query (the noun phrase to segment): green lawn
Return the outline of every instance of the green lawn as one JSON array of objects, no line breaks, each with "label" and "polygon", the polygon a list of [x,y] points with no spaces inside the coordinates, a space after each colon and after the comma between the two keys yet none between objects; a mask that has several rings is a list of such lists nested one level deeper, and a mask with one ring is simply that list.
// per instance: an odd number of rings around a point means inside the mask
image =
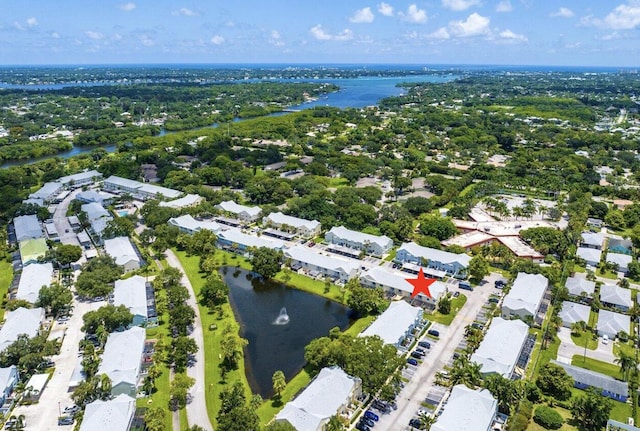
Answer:
[{"label": "green lawn", "polygon": [[602,273],[599,268],[596,273],[597,276],[614,280],[617,280],[617,272],[607,271],[603,273]]},{"label": "green lawn", "polygon": [[13,279],[13,269],[11,264],[3,259],[0,263],[0,297],[3,298],[3,304],[0,308],[0,321],[3,320],[5,311],[4,306],[4,301],[7,297],[9,287]]},{"label": "green lawn", "polygon": [[530,329],[530,334],[536,333],[537,335],[536,342],[533,350],[531,356],[530,364],[527,368],[527,375],[532,381],[536,378],[540,368],[551,361],[556,359],[558,350],[560,343],[559,339],[556,336],[552,341],[547,344],[546,349],[542,349],[542,343],[543,331],[540,329]]},{"label": "green lawn", "polygon": [[339,187],[343,187],[348,185],[348,181],[346,178],[338,177],[332,177],[330,178],[329,179],[329,185],[328,187],[338,188]]},{"label": "green lawn", "polygon": [[597,349],[598,343],[598,339],[593,337],[595,336],[590,332],[585,332],[579,335],[571,334],[571,338],[575,345],[585,348],[585,344],[587,349],[592,350]]},{"label": "green lawn", "polygon": [[348,296],[348,292],[340,287],[332,283],[329,283],[329,291],[325,294],[326,285],[324,281],[313,279],[292,271],[288,273],[289,281],[284,281],[287,274],[283,271],[281,271],[276,274],[275,279],[291,287],[321,296],[345,304]]},{"label": "green lawn", "polygon": [[581,355],[574,355],[571,364],[576,366],[600,373],[619,379],[621,378],[619,366],[609,363],[590,358],[585,358]]},{"label": "green lawn", "polygon": [[467,300],[467,298],[463,293],[457,298],[452,298],[451,311],[449,314],[445,315],[437,311],[432,314],[428,316],[428,319],[434,322],[437,322],[446,325],[450,325],[459,310],[463,307]]},{"label": "green lawn", "polygon": [[[567,423],[567,421],[571,419],[571,413],[567,410],[560,407],[553,407],[563,418],[565,422],[559,430],[560,431],[570,431],[577,430],[577,428]],[[547,429],[536,423],[532,419],[528,428],[527,427],[527,431],[547,431]],[[533,409],[534,413],[536,408],[540,405],[536,405]]]}]

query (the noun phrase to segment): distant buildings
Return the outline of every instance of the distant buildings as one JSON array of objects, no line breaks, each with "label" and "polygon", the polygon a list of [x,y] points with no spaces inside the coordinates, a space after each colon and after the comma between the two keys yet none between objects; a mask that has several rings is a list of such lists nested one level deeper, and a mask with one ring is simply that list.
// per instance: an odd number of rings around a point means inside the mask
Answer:
[{"label": "distant buildings", "polygon": [[535,319],[536,318],[549,283],[546,277],[540,274],[534,274],[518,273],[518,274],[508,294],[504,297],[502,307],[502,318],[509,319],[516,317],[524,320],[528,318]]},{"label": "distant buildings", "polygon": [[159,206],[171,208],[175,209],[179,209],[196,206],[201,203],[205,199],[200,196],[196,194],[188,194],[184,196],[184,197],[169,201],[163,202],[165,201],[159,203]]},{"label": "distant buildings", "polygon": [[606,262],[616,265],[618,271],[626,274],[628,271],[628,266],[633,260],[633,256],[626,254],[621,254],[612,252],[608,252],[606,256]]},{"label": "distant buildings", "polygon": [[19,247],[21,262],[23,266],[33,263],[44,256],[49,248],[46,242],[45,235],[36,215],[24,215],[13,219],[15,237]]},{"label": "distant buildings", "polygon": [[431,427],[431,431],[485,431],[490,430],[497,413],[498,402],[487,389],[483,389],[473,390],[461,384],[453,387],[452,391],[442,412],[436,421]]},{"label": "distant buildings", "polygon": [[419,307],[413,306],[402,300],[392,302],[386,310],[372,322],[370,326],[360,333],[359,336],[379,336],[385,344],[389,344],[394,346],[399,349],[403,342],[421,322],[423,318],[424,311]]},{"label": "distant buildings", "polygon": [[623,331],[628,334],[630,333],[631,321],[629,316],[607,310],[601,309],[598,314],[597,330],[598,336],[606,335],[613,340],[619,332]]},{"label": "distant buildings", "polygon": [[172,226],[178,227],[181,232],[191,235],[201,230],[209,230],[215,234],[216,234],[222,230],[222,226],[216,222],[207,220],[208,221],[195,219],[190,215],[189,214],[169,219],[168,224]]},{"label": "distant buildings", "polygon": [[596,372],[554,360],[550,362],[563,368],[574,381],[574,386],[579,389],[585,389],[591,387],[599,389],[602,395],[617,401],[625,403],[628,397],[628,386],[627,382],[617,380],[612,377]]},{"label": "distant buildings", "polygon": [[594,248],[584,247],[578,247],[576,253],[577,256],[585,261],[586,264],[595,268],[599,263],[601,259],[602,251],[598,249]]},{"label": "distant buildings", "polygon": [[395,260],[402,263],[410,263],[438,270],[443,271],[448,275],[459,278],[466,278],[466,273],[471,257],[465,254],[458,254],[421,246],[413,242],[403,243],[397,251]]},{"label": "distant buildings", "polygon": [[602,233],[584,232],[581,235],[581,246],[583,247],[601,250],[603,246],[605,238]]},{"label": "distant buildings", "polygon": [[325,239],[328,243],[357,250],[369,254],[380,257],[389,252],[393,246],[393,242],[388,236],[379,236],[367,234],[361,232],[350,230],[342,226],[338,227],[333,227],[330,231],[325,234]]},{"label": "distant buildings", "polygon": [[268,227],[272,227],[287,232],[294,233],[303,238],[307,238],[314,237],[320,234],[321,230],[321,223],[313,219],[312,221],[286,215],[280,212],[275,213],[271,213],[266,217],[263,218],[263,224]]},{"label": "distant buildings", "polygon": [[250,223],[254,222],[258,220],[262,212],[261,208],[257,207],[252,207],[238,204],[232,201],[224,201],[214,207],[234,217],[245,223]]},{"label": "distant buildings", "polygon": [[588,325],[591,308],[588,305],[580,304],[568,301],[564,301],[562,304],[562,308],[558,315],[561,318],[563,327],[571,328],[573,324],[581,321]]},{"label": "distant buildings", "polygon": [[117,237],[115,238],[104,240],[104,249],[107,255],[111,256],[115,261],[116,264],[123,267],[125,272],[128,272],[140,268],[141,264],[141,260],[130,240],[128,237]]},{"label": "distant buildings", "polygon": [[284,244],[281,240],[262,237],[246,234],[240,230],[235,228],[232,228],[225,231],[222,231],[217,234],[218,245],[223,248],[226,248],[241,252],[248,252],[250,248],[256,248],[265,247],[276,250],[280,250],[284,248]]},{"label": "distant buildings", "polygon": [[167,188],[115,176],[111,176],[104,180],[103,186],[104,190],[115,193],[123,193],[131,195],[133,198],[141,200],[156,199],[177,199],[182,193],[179,191]]},{"label": "distant buildings", "polygon": [[585,300],[586,302],[590,302],[595,292],[595,281],[590,281],[585,278],[579,277],[568,277],[566,281],[565,286],[567,288],[568,294],[572,299],[577,300]]},{"label": "distant buildings", "polygon": [[56,181],[46,183],[37,191],[29,195],[29,199],[41,200],[45,204],[53,203],[61,199],[60,194],[66,189],[77,188],[91,184],[102,179],[102,174],[92,169],[91,171],[83,172],[58,178]]},{"label": "distant buildings", "polygon": [[600,288],[600,302],[604,305],[608,307],[614,308],[622,312],[627,312],[632,307],[631,290],[616,285],[608,284],[603,284]]},{"label": "distant buildings", "polygon": [[290,265],[293,270],[304,270],[309,276],[327,278],[345,283],[352,278],[356,276],[360,267],[359,262],[352,259],[342,258],[320,254],[303,246],[296,246],[288,248],[284,252],[285,260],[290,260]]},{"label": "distant buildings", "polygon": [[109,212],[99,203],[94,202],[81,205],[81,211],[85,213],[92,232],[97,236],[101,238],[104,231],[108,224],[113,218]]}]

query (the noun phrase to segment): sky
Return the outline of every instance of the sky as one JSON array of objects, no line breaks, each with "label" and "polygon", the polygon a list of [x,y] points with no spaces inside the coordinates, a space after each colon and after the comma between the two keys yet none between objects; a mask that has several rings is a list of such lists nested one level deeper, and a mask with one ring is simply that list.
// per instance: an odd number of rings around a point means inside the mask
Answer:
[{"label": "sky", "polygon": [[122,0],[3,0],[0,18],[0,65],[203,63],[240,63],[417,64],[421,65],[456,64],[538,65],[625,67],[640,67],[640,0],[429,0],[425,1],[297,0]]}]

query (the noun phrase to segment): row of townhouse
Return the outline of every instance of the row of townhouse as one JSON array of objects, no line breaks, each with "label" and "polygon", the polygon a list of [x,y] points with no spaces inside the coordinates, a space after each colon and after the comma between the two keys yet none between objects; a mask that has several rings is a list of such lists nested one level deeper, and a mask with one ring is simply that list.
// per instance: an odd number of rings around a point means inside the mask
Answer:
[{"label": "row of townhouse", "polygon": [[62,177],[54,181],[46,183],[37,191],[29,195],[29,203],[34,203],[40,206],[44,206],[50,203],[53,203],[60,199],[61,195],[65,190],[87,186],[92,184],[102,179],[102,174],[96,170],[92,170]]}]

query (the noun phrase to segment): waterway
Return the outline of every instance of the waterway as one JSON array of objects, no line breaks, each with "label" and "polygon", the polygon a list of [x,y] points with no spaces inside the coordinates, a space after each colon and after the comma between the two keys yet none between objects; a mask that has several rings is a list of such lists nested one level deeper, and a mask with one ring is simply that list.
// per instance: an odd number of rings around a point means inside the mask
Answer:
[{"label": "waterway", "polygon": [[[386,77],[368,77],[337,79],[319,79],[318,82],[332,83],[340,87],[340,90],[321,96],[316,100],[289,107],[293,111],[308,109],[319,106],[328,106],[342,109],[349,108],[361,108],[378,104],[383,98],[403,95],[406,90],[398,85],[405,82],[410,83],[423,82],[442,83],[451,81],[457,78],[457,75],[450,75],[429,75]],[[6,168],[19,165],[30,164],[53,157],[69,158],[84,153],[90,152],[97,147],[75,147],[71,150],[53,155],[32,159],[10,160],[0,164],[0,168]],[[48,90],[53,90],[71,86],[88,86],[92,83],[76,83],[72,84],[53,84],[37,86],[14,85],[2,84],[5,88],[26,88]],[[317,80],[275,80],[281,82],[313,82]],[[103,148],[109,152],[115,151],[115,144]],[[97,82],[92,85],[112,85],[116,83],[104,82]],[[171,133],[161,129],[160,136]],[[284,115],[287,113],[275,113],[274,115]],[[219,125],[216,123],[210,126],[215,128]],[[243,121],[241,118],[233,121]]]},{"label": "waterway", "polygon": [[[328,335],[333,326],[345,330],[349,325],[349,309],[342,305],[313,294],[287,287],[281,283],[259,281],[252,278],[249,271],[232,267],[224,267],[222,273],[224,281],[229,287],[230,293],[229,298],[236,319],[241,325],[240,335],[249,341],[245,351],[245,369],[251,390],[265,398],[272,396],[272,376],[275,371],[282,370],[288,381],[300,371],[304,365],[304,347],[313,339]],[[283,307],[288,319],[283,318]]]}]

